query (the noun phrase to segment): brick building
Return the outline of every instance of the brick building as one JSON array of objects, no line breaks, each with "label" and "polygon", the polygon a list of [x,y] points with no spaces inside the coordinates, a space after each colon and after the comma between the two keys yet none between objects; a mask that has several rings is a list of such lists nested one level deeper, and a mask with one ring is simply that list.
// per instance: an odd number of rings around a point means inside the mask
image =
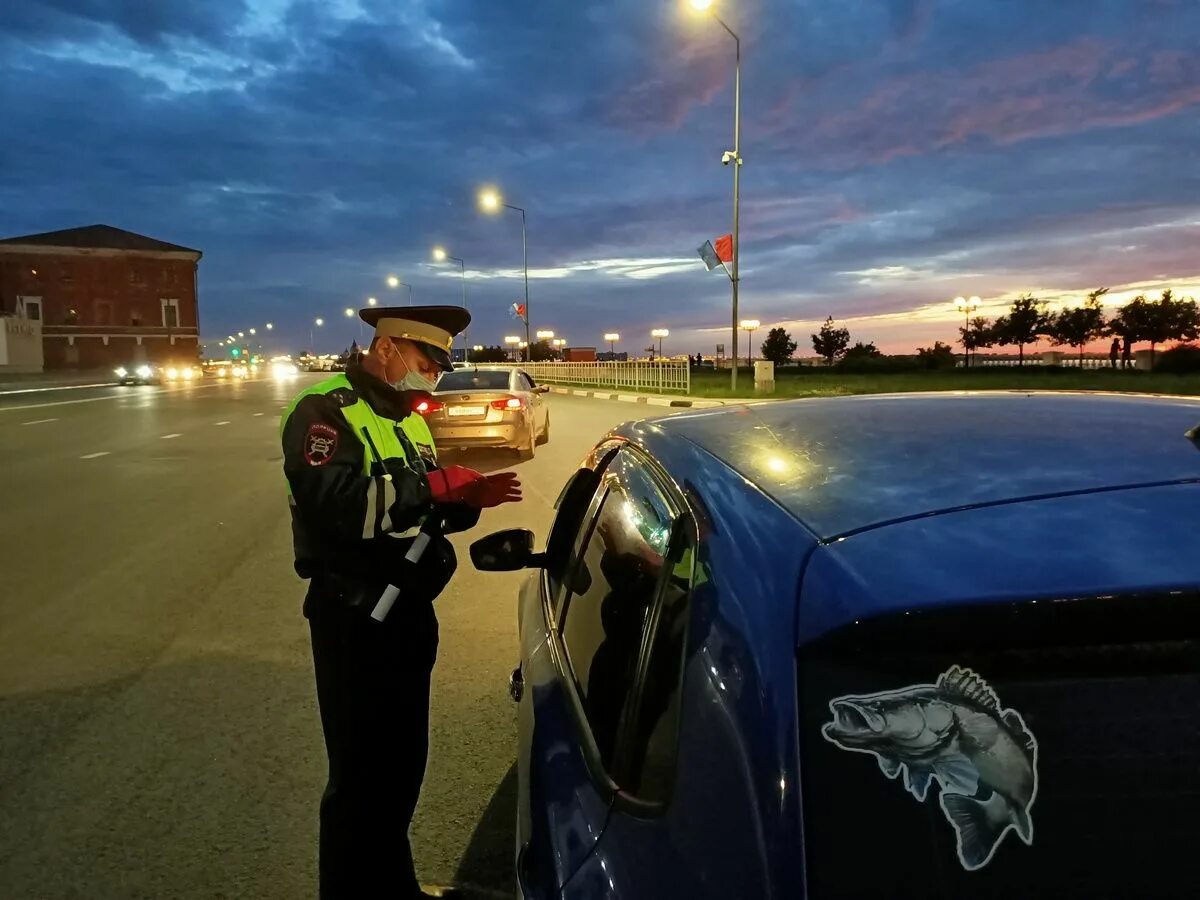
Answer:
[{"label": "brick building", "polygon": [[201,252],[105,225],[95,225],[0,240],[0,314],[40,321],[45,369],[108,368],[133,362],[196,359],[199,352],[197,281]]}]

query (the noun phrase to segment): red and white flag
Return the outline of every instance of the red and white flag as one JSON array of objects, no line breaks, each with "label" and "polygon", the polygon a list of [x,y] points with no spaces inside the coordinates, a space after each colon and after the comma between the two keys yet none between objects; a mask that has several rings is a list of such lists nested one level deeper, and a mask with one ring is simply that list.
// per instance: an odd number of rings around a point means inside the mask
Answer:
[{"label": "red and white flag", "polygon": [[714,247],[718,257],[723,262],[731,262],[733,258],[733,241],[732,234],[726,234],[717,238],[714,243]]}]

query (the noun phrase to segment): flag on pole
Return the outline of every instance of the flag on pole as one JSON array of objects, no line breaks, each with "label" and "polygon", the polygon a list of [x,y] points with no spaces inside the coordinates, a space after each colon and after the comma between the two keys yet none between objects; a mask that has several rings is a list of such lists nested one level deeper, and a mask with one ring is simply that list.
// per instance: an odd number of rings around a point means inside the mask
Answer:
[{"label": "flag on pole", "polygon": [[721,266],[721,261],[711,241],[706,241],[702,246],[698,248],[698,253],[705,265],[707,270],[711,271]]},{"label": "flag on pole", "polygon": [[718,257],[722,262],[731,262],[733,258],[733,241],[732,234],[726,234],[717,238],[715,242],[715,250]]},{"label": "flag on pole", "polygon": [[524,322],[526,318],[526,308],[525,304],[519,303],[513,303],[510,308],[514,317],[518,318]]}]

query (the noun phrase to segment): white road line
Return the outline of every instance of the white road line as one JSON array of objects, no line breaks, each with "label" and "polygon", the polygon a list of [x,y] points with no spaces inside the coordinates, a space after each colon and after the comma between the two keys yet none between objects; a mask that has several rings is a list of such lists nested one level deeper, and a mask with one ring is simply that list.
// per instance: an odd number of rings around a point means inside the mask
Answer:
[{"label": "white road line", "polygon": [[0,414],[11,411],[36,409],[120,399],[188,393],[222,387],[222,384],[197,384],[179,388],[163,387],[134,392],[127,389],[121,389],[114,393],[99,397],[95,397],[42,403],[0,407]]},{"label": "white road line", "polygon": [[78,458],[84,460],[88,460],[110,455],[110,451],[101,451],[95,453],[84,455]]},{"label": "white road line", "polygon": [[164,440],[177,438],[183,435],[180,433],[172,433],[163,435],[159,438]]},{"label": "white road line", "polygon": [[22,423],[24,425],[35,425],[48,423],[53,422],[59,420],[56,418],[47,418],[45,419],[33,420]]},{"label": "white road line", "polygon": [[252,415],[255,417],[260,417],[264,415],[265,414],[261,412],[257,412]]},{"label": "white road line", "polygon": [[219,421],[214,423],[215,426],[222,426],[227,425],[232,423],[228,420]]},{"label": "white road line", "polygon": [[74,390],[103,387],[116,386],[115,382],[76,385],[54,386],[41,386],[29,388],[6,390],[0,391],[0,396],[15,395],[53,391]]}]

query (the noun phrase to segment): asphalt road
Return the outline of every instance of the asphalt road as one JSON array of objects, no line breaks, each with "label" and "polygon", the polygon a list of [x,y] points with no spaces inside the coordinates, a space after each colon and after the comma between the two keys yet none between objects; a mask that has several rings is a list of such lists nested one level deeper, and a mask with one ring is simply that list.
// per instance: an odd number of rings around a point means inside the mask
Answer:
[{"label": "asphalt road", "polygon": [[[0,896],[19,898],[297,898],[315,895],[316,813],[326,765],[316,708],[306,622],[299,612],[304,586],[291,569],[290,535],[277,434],[279,414],[300,385],[264,381],[165,388],[105,388],[0,396]],[[441,642],[433,689],[431,760],[413,832],[419,874],[426,883],[470,885],[478,896],[510,896],[516,717],[505,687],[516,658],[515,596],[520,574],[475,573],[465,551],[473,536],[504,527],[529,526],[544,539],[558,490],[588,448],[612,425],[647,413],[633,404],[552,396],[553,439],[527,464],[501,453],[464,456],[463,463],[487,470],[516,468],[525,484],[526,502],[486,512],[478,530],[457,537],[460,571],[438,602]]]}]

